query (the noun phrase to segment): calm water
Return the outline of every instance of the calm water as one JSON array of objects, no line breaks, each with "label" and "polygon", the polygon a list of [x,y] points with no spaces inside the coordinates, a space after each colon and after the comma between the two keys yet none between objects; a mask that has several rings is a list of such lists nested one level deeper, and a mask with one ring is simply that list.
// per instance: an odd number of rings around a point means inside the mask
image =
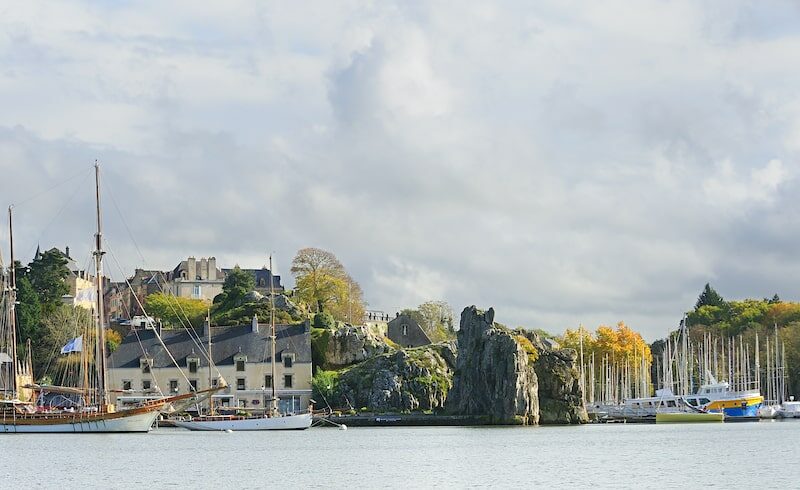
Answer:
[{"label": "calm water", "polygon": [[800,421],[685,425],[592,425],[576,427],[506,428],[352,428],[347,431],[317,428],[302,432],[273,432],[205,433],[163,428],[146,435],[0,435],[0,474],[2,486],[140,488],[155,486],[196,488],[313,487],[321,488],[432,487],[611,487],[615,488],[712,487],[800,487]]}]

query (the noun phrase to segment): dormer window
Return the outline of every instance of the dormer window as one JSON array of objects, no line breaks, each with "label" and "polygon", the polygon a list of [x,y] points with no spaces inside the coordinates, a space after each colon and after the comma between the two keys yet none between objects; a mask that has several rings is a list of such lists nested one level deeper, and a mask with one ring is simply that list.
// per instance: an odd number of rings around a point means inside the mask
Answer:
[{"label": "dormer window", "polygon": [[408,336],[408,326],[407,324],[403,324],[402,327],[402,335],[406,336],[407,334]]},{"label": "dormer window", "polygon": [[140,367],[142,371],[142,373],[147,374],[151,372],[151,369],[153,365],[153,360],[150,358],[141,358],[140,361]]},{"label": "dormer window", "polygon": [[284,353],[282,357],[283,359],[283,363],[285,368],[292,368],[294,359],[294,354],[290,353]]},{"label": "dormer window", "polygon": [[244,372],[245,370],[245,365],[247,358],[244,354],[238,354],[234,356],[234,362],[236,367],[236,371],[239,372]]},{"label": "dormer window", "polygon": [[198,371],[199,365],[199,361],[200,361],[199,357],[193,355],[188,357],[187,358],[187,366],[190,373],[197,373]]}]

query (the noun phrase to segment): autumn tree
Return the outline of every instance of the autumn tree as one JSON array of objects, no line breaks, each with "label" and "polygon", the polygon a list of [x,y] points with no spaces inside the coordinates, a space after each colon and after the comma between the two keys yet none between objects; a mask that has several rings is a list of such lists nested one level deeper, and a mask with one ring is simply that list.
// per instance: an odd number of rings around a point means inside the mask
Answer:
[{"label": "autumn tree", "polygon": [[315,313],[329,312],[338,320],[356,322],[363,318],[364,309],[363,292],[359,284],[352,279],[336,256],[330,252],[316,248],[305,248],[298,251],[292,262],[291,272],[295,278],[297,292],[299,300],[305,304]]}]

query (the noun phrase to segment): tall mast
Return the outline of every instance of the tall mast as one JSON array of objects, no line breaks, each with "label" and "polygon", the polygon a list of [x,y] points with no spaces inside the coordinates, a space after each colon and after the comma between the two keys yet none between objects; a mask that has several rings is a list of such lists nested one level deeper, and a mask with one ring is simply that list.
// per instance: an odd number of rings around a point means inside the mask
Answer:
[{"label": "tall mast", "polygon": [[271,377],[272,381],[271,386],[272,392],[271,409],[271,413],[273,416],[277,414],[276,381],[276,366],[275,362],[276,350],[276,336],[273,287],[272,270],[272,256],[270,253],[269,260],[269,274],[268,276],[270,288],[270,301],[271,345]]},{"label": "tall mast", "polygon": [[13,235],[12,212],[13,206],[9,206],[8,211],[9,234],[10,254],[10,274],[9,297],[9,323],[11,331],[11,352],[12,366],[13,388],[14,397],[18,397],[19,389],[17,376],[18,372],[17,347],[16,330],[16,277]]},{"label": "tall mast", "polygon": [[101,404],[105,406],[109,404],[107,380],[106,379],[106,353],[104,319],[103,294],[102,281],[103,281],[102,258],[105,252],[102,249],[102,235],[100,203],[99,170],[99,164],[95,160],[96,200],[96,207],[97,229],[95,237],[95,250],[93,253],[95,261],[96,277],[96,323],[97,343],[96,350],[97,354],[96,365]]},{"label": "tall mast", "polygon": [[[208,348],[209,370],[209,389],[213,388],[212,387],[213,379],[213,362],[212,351],[211,330],[210,311],[210,307],[207,311],[208,340]],[[213,392],[211,397],[209,395],[209,415],[214,415]]]}]

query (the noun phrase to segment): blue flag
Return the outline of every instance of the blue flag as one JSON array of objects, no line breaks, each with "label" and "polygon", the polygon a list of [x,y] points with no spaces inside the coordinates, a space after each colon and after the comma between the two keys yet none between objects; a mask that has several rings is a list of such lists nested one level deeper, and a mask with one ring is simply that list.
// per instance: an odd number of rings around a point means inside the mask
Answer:
[{"label": "blue flag", "polygon": [[61,349],[60,354],[66,354],[72,352],[82,352],[82,336],[77,337],[71,340],[65,345]]}]

